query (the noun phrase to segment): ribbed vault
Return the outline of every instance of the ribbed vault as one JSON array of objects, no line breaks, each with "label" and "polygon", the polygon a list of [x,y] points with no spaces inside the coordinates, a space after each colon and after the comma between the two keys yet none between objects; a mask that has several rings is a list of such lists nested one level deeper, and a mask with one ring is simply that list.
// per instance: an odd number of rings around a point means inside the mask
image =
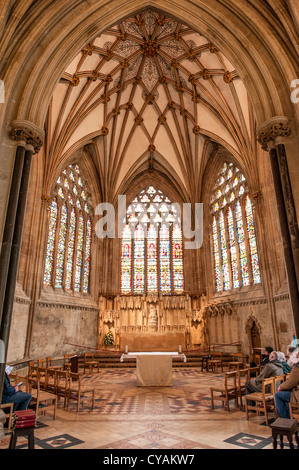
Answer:
[{"label": "ribbed vault", "polygon": [[125,183],[147,169],[161,171],[180,189],[184,199],[198,200],[200,177],[205,154],[210,152],[215,144],[224,147],[239,161],[249,162],[254,149],[253,116],[245,87],[236,70],[216,46],[199,33],[177,20],[153,9],[147,9],[118,23],[87,44],[63,73],[52,98],[46,122],[46,160],[48,168],[45,184],[45,191],[49,190],[53,175],[51,169],[60,167],[72,153],[82,147],[89,153],[95,164],[103,190],[103,197],[109,201],[125,188]]}]

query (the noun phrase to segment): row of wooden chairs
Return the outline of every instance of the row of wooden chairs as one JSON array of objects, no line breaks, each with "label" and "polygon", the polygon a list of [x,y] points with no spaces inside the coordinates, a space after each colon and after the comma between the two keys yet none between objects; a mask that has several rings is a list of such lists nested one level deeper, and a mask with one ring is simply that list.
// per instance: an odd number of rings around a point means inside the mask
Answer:
[{"label": "row of wooden chairs", "polygon": [[230,408],[229,404],[232,399],[237,407],[238,406],[243,407],[243,397],[245,394],[245,385],[248,380],[252,377],[257,376],[259,372],[259,367],[240,369],[224,373],[224,382],[222,386],[216,387],[210,387],[211,401],[211,408],[214,409],[214,401],[221,401],[226,410],[230,412]]},{"label": "row of wooden chairs", "polygon": [[245,405],[246,417],[248,421],[250,418],[250,412],[256,412],[259,417],[261,411],[265,416],[266,423],[268,426],[268,412],[273,410],[277,419],[278,415],[276,408],[275,399],[274,397],[277,389],[280,384],[285,381],[290,374],[282,374],[278,376],[263,379],[262,384],[262,392],[255,392],[245,395]]},{"label": "row of wooden chairs", "polygon": [[[210,359],[208,359],[207,364],[207,369],[208,373],[210,371],[218,373],[218,369],[222,369],[221,370],[222,373],[224,369],[223,355],[222,352],[213,352]],[[240,370],[246,368],[246,358],[243,353],[234,353],[232,357],[232,361],[227,362],[228,370],[229,371]]]},{"label": "row of wooden chairs", "polygon": [[35,385],[39,383],[39,388],[48,393],[54,394],[59,398],[63,398],[64,402],[63,406],[69,409],[70,403],[73,400],[77,401],[77,411],[79,411],[80,403],[86,398],[86,394],[91,394],[92,398],[92,408],[94,408],[95,398],[95,388],[82,384],[82,378],[80,374],[66,370],[61,370],[32,366],[29,372],[28,380],[33,383],[35,380]]},{"label": "row of wooden chairs", "polygon": [[[31,365],[32,366],[42,368],[50,368],[60,370],[64,370],[71,371],[71,365],[70,358],[74,356],[74,354],[65,354],[63,360],[63,365],[53,365],[53,361],[50,356],[45,358],[46,359],[41,358],[34,361],[29,361],[29,369]],[[92,374],[94,369],[100,370],[100,365],[99,361],[95,360],[93,353],[84,353],[84,361],[83,363],[84,375],[87,369],[90,374]]]}]

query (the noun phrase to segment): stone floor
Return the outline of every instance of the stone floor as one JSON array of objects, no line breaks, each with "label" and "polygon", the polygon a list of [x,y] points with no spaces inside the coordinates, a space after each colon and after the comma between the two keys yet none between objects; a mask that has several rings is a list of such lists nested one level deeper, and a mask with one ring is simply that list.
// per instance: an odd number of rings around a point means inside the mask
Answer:
[{"label": "stone floor", "polygon": [[[63,400],[59,402],[56,420],[52,419],[51,411],[38,415],[35,433],[35,449],[148,449],[152,450],[159,449],[272,449],[271,427],[267,426],[263,416],[254,416],[248,421],[245,414],[231,402],[231,412],[225,411],[220,402],[216,403],[215,409],[211,411],[210,400],[210,386],[223,384],[223,374],[202,373],[199,369],[173,369],[173,383],[171,387],[160,388],[148,387],[136,387],[136,369],[103,369],[91,375],[84,375],[83,382],[96,387],[96,406],[92,411],[90,399],[86,399],[80,411],[76,412],[76,402],[72,403],[69,411],[63,408]],[[0,449],[8,448],[10,436],[8,432],[0,444]],[[18,449],[27,448],[27,438],[19,438],[17,444]],[[275,420],[274,413],[270,418],[270,422]]]}]

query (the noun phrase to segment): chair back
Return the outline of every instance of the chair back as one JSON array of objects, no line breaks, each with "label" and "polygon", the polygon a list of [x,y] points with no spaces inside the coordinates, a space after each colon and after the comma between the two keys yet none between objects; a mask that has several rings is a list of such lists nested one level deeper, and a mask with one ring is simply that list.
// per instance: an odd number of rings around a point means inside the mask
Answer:
[{"label": "chair back", "polygon": [[275,391],[275,377],[271,377],[269,378],[263,379],[262,384],[262,392],[264,396],[267,395],[274,395]]},{"label": "chair back", "polygon": [[79,373],[71,372],[69,374],[70,386],[75,382],[79,383],[77,384],[80,385],[81,385],[81,377]]},{"label": "chair back", "polygon": [[40,367],[44,367],[44,360],[42,359],[38,359],[37,362],[37,366]]},{"label": "chair back", "polygon": [[239,389],[243,389],[245,387],[245,383],[249,380],[250,380],[250,369],[241,369],[237,371],[238,379],[238,383]]},{"label": "chair back", "polygon": [[52,363],[52,359],[51,356],[47,356],[49,357],[46,357],[46,366],[47,368],[51,367]]},{"label": "chair back", "polygon": [[64,365],[69,363],[68,359],[70,359],[68,358],[75,356],[72,354],[65,354],[64,357]]},{"label": "chair back", "polygon": [[243,357],[244,359],[243,353],[233,353],[233,362],[240,362],[242,363],[243,361]]},{"label": "chair back", "polygon": [[212,355],[213,359],[218,360],[222,360],[222,352],[213,352]]},{"label": "chair back", "polygon": [[30,361],[29,366],[28,376],[31,377],[37,377],[38,373],[38,366],[33,364],[35,363],[32,361]]},{"label": "chair back", "polygon": [[281,385],[281,383],[283,383],[285,379],[285,375],[283,373],[282,375],[276,376],[274,377],[275,391],[278,389],[279,385]]},{"label": "chair back", "polygon": [[234,371],[230,372],[225,372],[225,386],[226,390],[228,390],[232,392],[237,392],[238,387],[237,386],[237,371]]},{"label": "chair back", "polygon": [[59,387],[63,385],[63,386],[67,384],[69,380],[69,372],[67,371],[57,370],[55,371],[56,381],[56,386]]},{"label": "chair back", "polygon": [[92,353],[85,353],[84,356],[85,362],[92,361],[94,358],[94,354]]}]

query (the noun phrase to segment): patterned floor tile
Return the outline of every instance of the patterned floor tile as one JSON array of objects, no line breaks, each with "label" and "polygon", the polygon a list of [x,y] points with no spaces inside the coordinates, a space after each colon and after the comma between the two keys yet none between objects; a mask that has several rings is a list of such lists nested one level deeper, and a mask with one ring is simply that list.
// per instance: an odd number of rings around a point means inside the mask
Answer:
[{"label": "patterned floor tile", "polygon": [[267,446],[272,443],[272,437],[268,438],[265,438],[254,435],[252,435],[244,433],[240,433],[236,435],[229,438],[224,441],[225,442],[236,445],[237,446],[249,449],[261,449]]}]

